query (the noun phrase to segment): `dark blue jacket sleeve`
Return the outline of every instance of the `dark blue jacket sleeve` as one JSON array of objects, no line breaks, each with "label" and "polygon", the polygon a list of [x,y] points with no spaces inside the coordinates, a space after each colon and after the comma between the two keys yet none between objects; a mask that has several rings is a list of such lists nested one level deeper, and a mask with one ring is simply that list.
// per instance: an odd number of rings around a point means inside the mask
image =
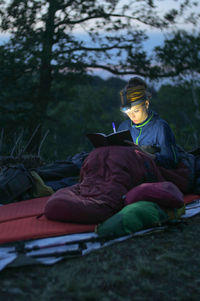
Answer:
[{"label": "dark blue jacket sleeve", "polygon": [[117,130],[118,131],[126,130],[129,129],[129,120],[126,120],[122,122],[119,126]]},{"label": "dark blue jacket sleeve", "polygon": [[172,131],[167,123],[163,123],[159,128],[157,138],[157,144],[160,148],[160,152],[155,154],[156,156],[155,160],[157,164],[157,165],[162,166],[166,168],[176,168],[179,161],[178,153],[174,135]]}]

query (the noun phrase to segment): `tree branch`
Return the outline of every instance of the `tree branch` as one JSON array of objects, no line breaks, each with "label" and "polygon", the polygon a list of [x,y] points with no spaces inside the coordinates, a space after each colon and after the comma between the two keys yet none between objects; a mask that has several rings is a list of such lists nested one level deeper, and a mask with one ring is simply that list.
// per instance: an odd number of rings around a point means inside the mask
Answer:
[{"label": "tree branch", "polygon": [[102,69],[110,72],[116,75],[122,75],[135,74],[143,76],[146,76],[147,74],[147,72],[139,72],[135,70],[129,70],[119,71],[119,69],[123,68],[119,66],[117,67],[115,67],[107,65],[107,66],[99,64],[93,64],[89,65],[85,65],[86,69],[87,68]]},{"label": "tree branch", "polygon": [[60,54],[71,53],[77,51],[93,51],[98,52],[98,51],[100,52],[108,50],[117,49],[124,49],[124,50],[129,48],[133,48],[132,47],[131,45],[122,46],[124,45],[119,46],[118,44],[113,44],[115,45],[104,47],[100,47],[102,48],[96,47],[78,47],[71,49],[69,49],[61,51],[56,51],[56,54]]},{"label": "tree branch", "polygon": [[39,158],[40,155],[42,146],[46,138],[50,131],[49,128],[45,133],[43,137],[41,142],[40,143],[38,150],[38,154],[37,154]]},{"label": "tree branch", "polygon": [[[65,19],[55,24],[55,27],[59,27],[61,25],[67,25],[65,24],[73,25],[82,23],[89,20],[95,19],[99,19],[103,18],[104,19],[112,17],[125,18],[132,20],[137,21],[141,23],[146,25],[150,25],[153,26],[152,22],[148,22],[138,17],[134,17],[129,15],[115,14],[108,14],[104,13],[106,14],[102,14],[90,16],[77,20],[67,20]],[[156,24],[154,24],[156,26],[161,26],[165,27],[167,26],[167,22],[161,21],[163,22],[158,22],[158,20]]]},{"label": "tree branch", "polygon": [[[123,67],[119,65],[116,67],[109,65],[94,64],[88,65],[84,64],[85,68],[103,69],[113,74],[118,75],[129,75],[133,74],[147,77],[154,78],[159,78],[174,77],[180,74],[180,72],[178,71],[166,71],[166,72],[160,69],[157,69],[160,67],[156,66],[156,74],[153,73],[153,66],[151,69],[142,71],[143,70],[139,70],[139,68],[136,70],[131,69],[131,66],[125,70],[124,68],[124,65]],[[185,71],[189,69],[185,68]],[[123,71],[121,71],[119,70],[124,69]]]}]

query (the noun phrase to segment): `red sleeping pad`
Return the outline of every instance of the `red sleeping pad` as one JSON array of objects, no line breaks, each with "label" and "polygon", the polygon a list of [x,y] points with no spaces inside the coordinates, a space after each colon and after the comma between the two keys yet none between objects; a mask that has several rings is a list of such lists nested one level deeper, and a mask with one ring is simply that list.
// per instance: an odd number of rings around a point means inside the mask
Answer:
[{"label": "red sleeping pad", "polygon": [[44,212],[44,208],[49,197],[50,196],[46,197],[36,198],[32,200],[28,200],[14,203],[12,203],[0,207],[0,223],[8,221],[20,219],[26,217],[38,216]]},{"label": "red sleeping pad", "polygon": [[[44,215],[38,218],[37,219],[38,215],[42,214],[46,202],[48,198],[46,196],[42,198],[34,199],[6,205],[0,207],[0,244],[22,240],[27,240],[39,238],[49,237],[70,234],[88,232],[94,232],[95,224],[86,224],[70,223],[53,221],[47,220]],[[185,196],[184,199],[185,203],[189,203],[196,199],[200,199],[200,195],[194,195],[190,194]]]},{"label": "red sleeping pad", "polygon": [[187,194],[189,195],[185,195],[184,198],[184,203],[187,204],[188,204],[196,200],[200,199],[200,195],[194,194]]},{"label": "red sleeping pad", "polygon": [[48,197],[39,198],[6,205],[0,206],[0,244],[16,241],[23,240],[27,240],[69,234],[88,232],[93,232],[96,225],[91,224],[66,223],[48,220],[44,215],[37,217],[42,214],[43,214],[45,205]]}]

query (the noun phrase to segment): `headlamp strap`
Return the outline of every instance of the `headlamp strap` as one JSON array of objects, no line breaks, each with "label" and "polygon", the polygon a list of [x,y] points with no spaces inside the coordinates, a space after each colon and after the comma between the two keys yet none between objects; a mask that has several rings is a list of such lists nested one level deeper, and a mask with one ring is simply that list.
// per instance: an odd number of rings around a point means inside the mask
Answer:
[{"label": "headlamp strap", "polygon": [[127,97],[127,90],[125,89],[123,89],[123,93],[124,105],[128,104]]}]

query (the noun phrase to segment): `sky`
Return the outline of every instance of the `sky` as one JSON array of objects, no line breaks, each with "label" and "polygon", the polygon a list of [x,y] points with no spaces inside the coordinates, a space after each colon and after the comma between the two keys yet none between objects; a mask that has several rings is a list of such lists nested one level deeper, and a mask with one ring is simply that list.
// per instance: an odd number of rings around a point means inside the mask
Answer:
[{"label": "sky", "polygon": [[[148,53],[150,54],[155,46],[162,45],[162,44],[164,40],[163,34],[159,33],[161,32],[152,31],[148,33],[148,40],[144,42],[144,50]],[[93,71],[90,73],[101,77],[105,79],[106,79],[112,76],[113,75],[109,72],[99,69]],[[127,75],[123,76],[118,76],[121,78],[127,80],[129,80],[130,77],[132,77],[132,75]]]},{"label": "sky", "polygon": [[[151,30],[153,31],[148,31],[148,35],[149,39],[146,41],[144,46],[146,51],[150,52],[156,45],[158,45],[162,44],[164,37],[163,39],[163,34],[157,31],[155,31]],[[9,41],[9,36],[8,34],[4,34],[0,33],[0,45],[1,45]]]},{"label": "sky", "polygon": [[9,35],[0,33],[0,45],[4,44],[5,42],[9,41]]},{"label": "sky", "polygon": [[[160,45],[161,45],[164,39],[162,34],[159,32],[153,31],[149,31],[148,34],[149,38],[144,44],[144,50],[145,50],[149,53],[151,53],[152,50],[155,46]],[[95,70],[91,70],[93,71],[88,73],[99,76],[103,78],[104,79],[106,79],[112,76],[113,75],[109,72],[105,71],[101,69],[97,69]],[[0,45],[1,45],[9,41],[9,35],[4,34],[0,34]],[[126,76],[121,76],[126,80],[127,80],[131,77],[128,75]]]},{"label": "sky", "polygon": [[[148,53],[152,53],[151,52],[155,46],[160,45],[163,43],[164,39],[163,33],[157,30],[153,29],[148,29],[146,32],[149,38],[144,44],[144,51],[145,49]],[[159,14],[162,15],[167,11],[170,9],[175,8],[178,4],[179,1],[167,0],[155,0],[156,3],[159,3]],[[109,77],[111,74],[108,72],[99,70],[95,70],[95,74],[105,78]],[[0,45],[1,45],[9,40],[9,35],[7,34],[2,34],[0,31]],[[181,23],[183,24],[180,24],[180,28],[188,30],[190,30],[189,26],[185,24]],[[83,35],[80,30],[81,29],[77,29],[77,34],[81,37],[83,37]],[[195,0],[198,4],[198,9],[200,9],[200,0]],[[130,0],[122,0],[121,3],[124,4],[128,2]]]}]

